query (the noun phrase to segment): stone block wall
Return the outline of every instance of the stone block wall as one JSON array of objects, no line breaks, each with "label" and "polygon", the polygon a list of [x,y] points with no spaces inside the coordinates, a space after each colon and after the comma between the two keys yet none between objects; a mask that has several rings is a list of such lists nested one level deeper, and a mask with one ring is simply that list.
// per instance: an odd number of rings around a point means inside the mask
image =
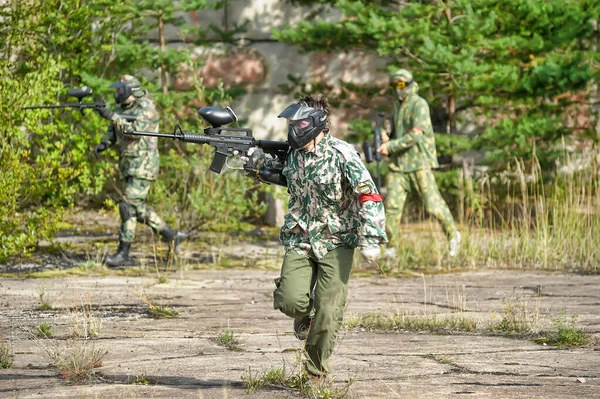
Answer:
[{"label": "stone block wall", "polygon": [[[192,12],[182,16],[189,25],[206,28],[211,24],[230,30],[233,26],[245,24],[245,33],[237,35],[234,44],[216,43],[210,48],[197,47],[195,53],[206,61],[199,71],[188,71],[202,77],[206,87],[215,87],[219,79],[223,81],[226,88],[241,86],[248,93],[233,102],[232,107],[241,119],[247,121],[246,126],[252,128],[256,137],[272,139],[284,139],[287,133],[286,122],[277,118],[277,114],[296,99],[279,86],[290,84],[289,75],[299,78],[304,82],[325,81],[339,89],[340,80],[357,84],[387,83],[387,76],[383,69],[386,62],[374,53],[303,53],[299,47],[277,42],[270,37],[273,29],[283,28],[287,24],[293,24],[306,17],[310,10],[293,6],[282,0],[234,0],[229,7],[221,10]],[[333,127],[332,134],[343,138],[346,134],[347,122],[359,115],[369,116],[373,111],[371,102],[391,101],[383,95],[376,99],[362,98],[356,100],[356,105],[348,108],[334,109],[332,119]],[[166,28],[167,40],[171,46],[182,45],[181,32],[172,26]],[[179,89],[189,87],[185,75],[172,79],[171,85]],[[340,16],[333,13],[322,17],[333,21]]]}]

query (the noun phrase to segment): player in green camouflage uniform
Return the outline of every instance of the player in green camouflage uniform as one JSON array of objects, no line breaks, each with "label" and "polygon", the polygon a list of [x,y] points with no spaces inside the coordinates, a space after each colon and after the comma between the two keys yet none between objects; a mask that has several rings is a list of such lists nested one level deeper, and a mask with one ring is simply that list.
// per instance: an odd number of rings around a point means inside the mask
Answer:
[{"label": "player in green camouflage uniform", "polygon": [[[382,200],[369,173],[354,148],[347,143],[330,135],[328,117],[330,109],[326,98],[304,97],[296,104],[289,105],[279,116],[289,120],[288,141],[292,148],[281,172],[286,177],[289,196],[288,212],[280,232],[280,239],[286,251],[274,294],[274,308],[295,319],[294,330],[298,339],[306,339],[307,371],[314,376],[323,376],[329,371],[328,360],[333,350],[337,331],[342,323],[347,294],[347,289],[355,248],[359,247],[364,257],[376,259],[380,252],[379,245],[387,242],[385,230],[385,218]],[[257,161],[258,167],[281,168],[277,160],[264,156]]]},{"label": "player in green camouflage uniform", "polygon": [[432,170],[438,167],[436,148],[428,103],[417,94],[419,87],[408,70],[402,69],[391,75],[390,83],[398,99],[393,103],[393,119],[391,141],[384,132],[384,142],[378,150],[384,155],[390,155],[389,170],[387,179],[386,222],[388,236],[393,242],[394,234],[399,233],[401,217],[407,196],[413,189],[417,192],[423,201],[426,211],[437,219],[441,224],[450,244],[449,256],[454,256],[460,244],[460,234],[457,229],[454,219],[446,203],[439,192]]},{"label": "player in green camouflage uniform", "polygon": [[[168,242],[174,253],[178,245],[185,237],[185,233],[171,230],[163,220],[147,206],[146,199],[152,184],[158,174],[159,166],[159,154],[157,148],[157,138],[128,135],[124,134],[124,128],[129,127],[142,131],[158,132],[158,115],[153,102],[147,95],[146,91],[142,89],[138,80],[130,75],[126,75],[109,87],[115,89],[115,98],[117,106],[114,112],[107,108],[99,108],[98,113],[104,118],[108,119],[112,122],[95,150],[96,156],[117,142],[120,159],[119,164],[119,169],[122,186],[122,198],[119,204],[121,220],[121,226],[119,234],[119,245],[116,255],[106,257],[106,263],[110,266],[116,267],[121,265],[127,261],[131,243],[134,239],[137,222],[141,222],[151,227],[155,233],[160,234],[164,241]],[[131,122],[124,119],[119,115],[134,115],[136,120]]]}]

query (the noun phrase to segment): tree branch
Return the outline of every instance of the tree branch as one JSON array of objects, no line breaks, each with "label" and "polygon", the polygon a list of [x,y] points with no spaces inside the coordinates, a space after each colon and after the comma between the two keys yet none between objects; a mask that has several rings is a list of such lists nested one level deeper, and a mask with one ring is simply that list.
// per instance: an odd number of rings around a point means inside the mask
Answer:
[{"label": "tree branch", "polygon": [[404,54],[418,62],[420,64],[424,66],[428,64],[427,63],[413,54],[412,53],[408,48],[404,48],[403,50]]}]

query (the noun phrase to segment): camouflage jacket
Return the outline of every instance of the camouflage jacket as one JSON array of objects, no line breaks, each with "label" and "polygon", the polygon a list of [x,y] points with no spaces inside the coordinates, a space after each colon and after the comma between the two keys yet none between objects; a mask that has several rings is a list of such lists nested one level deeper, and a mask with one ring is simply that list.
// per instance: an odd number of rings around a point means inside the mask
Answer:
[{"label": "camouflage jacket", "polygon": [[434,136],[427,102],[414,91],[408,94],[403,102],[396,100],[393,107],[393,125],[392,138],[387,146],[390,154],[390,170],[400,172],[413,172],[418,170],[439,167]]},{"label": "camouflage jacket", "polygon": [[[359,194],[377,193],[373,180],[354,148],[345,142],[326,134],[313,151],[291,150],[283,168],[283,175],[287,178],[289,195],[288,206],[289,212],[285,215],[284,224],[280,231],[280,239],[287,252],[293,250],[300,254],[307,254],[312,250],[318,259],[322,259],[329,250],[345,245],[352,247],[371,248],[387,242],[385,230],[385,219],[383,203],[370,201],[359,203]],[[276,167],[278,160],[264,156],[258,160],[258,166]]]},{"label": "camouflage jacket", "polygon": [[[142,97],[131,104],[125,105],[118,105],[114,110],[112,121],[101,141],[112,144],[118,143],[119,158],[119,169],[122,179],[129,176],[149,180],[154,180],[158,174],[159,164],[159,154],[157,148],[157,138],[127,135],[123,133],[123,129],[128,126],[132,126],[136,130],[158,132],[158,114],[152,101],[148,98]],[[131,123],[116,114],[137,115],[137,120]]]}]

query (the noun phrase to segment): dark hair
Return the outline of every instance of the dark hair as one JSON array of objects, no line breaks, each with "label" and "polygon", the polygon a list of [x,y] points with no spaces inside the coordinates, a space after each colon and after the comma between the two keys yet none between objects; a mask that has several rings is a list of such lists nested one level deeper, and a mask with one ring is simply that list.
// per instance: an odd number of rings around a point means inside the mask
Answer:
[{"label": "dark hair", "polygon": [[327,115],[326,126],[326,130],[329,131],[330,121],[329,116],[331,113],[331,108],[328,100],[325,96],[321,95],[310,95],[301,97],[298,101],[298,104],[307,106],[323,111]]}]

